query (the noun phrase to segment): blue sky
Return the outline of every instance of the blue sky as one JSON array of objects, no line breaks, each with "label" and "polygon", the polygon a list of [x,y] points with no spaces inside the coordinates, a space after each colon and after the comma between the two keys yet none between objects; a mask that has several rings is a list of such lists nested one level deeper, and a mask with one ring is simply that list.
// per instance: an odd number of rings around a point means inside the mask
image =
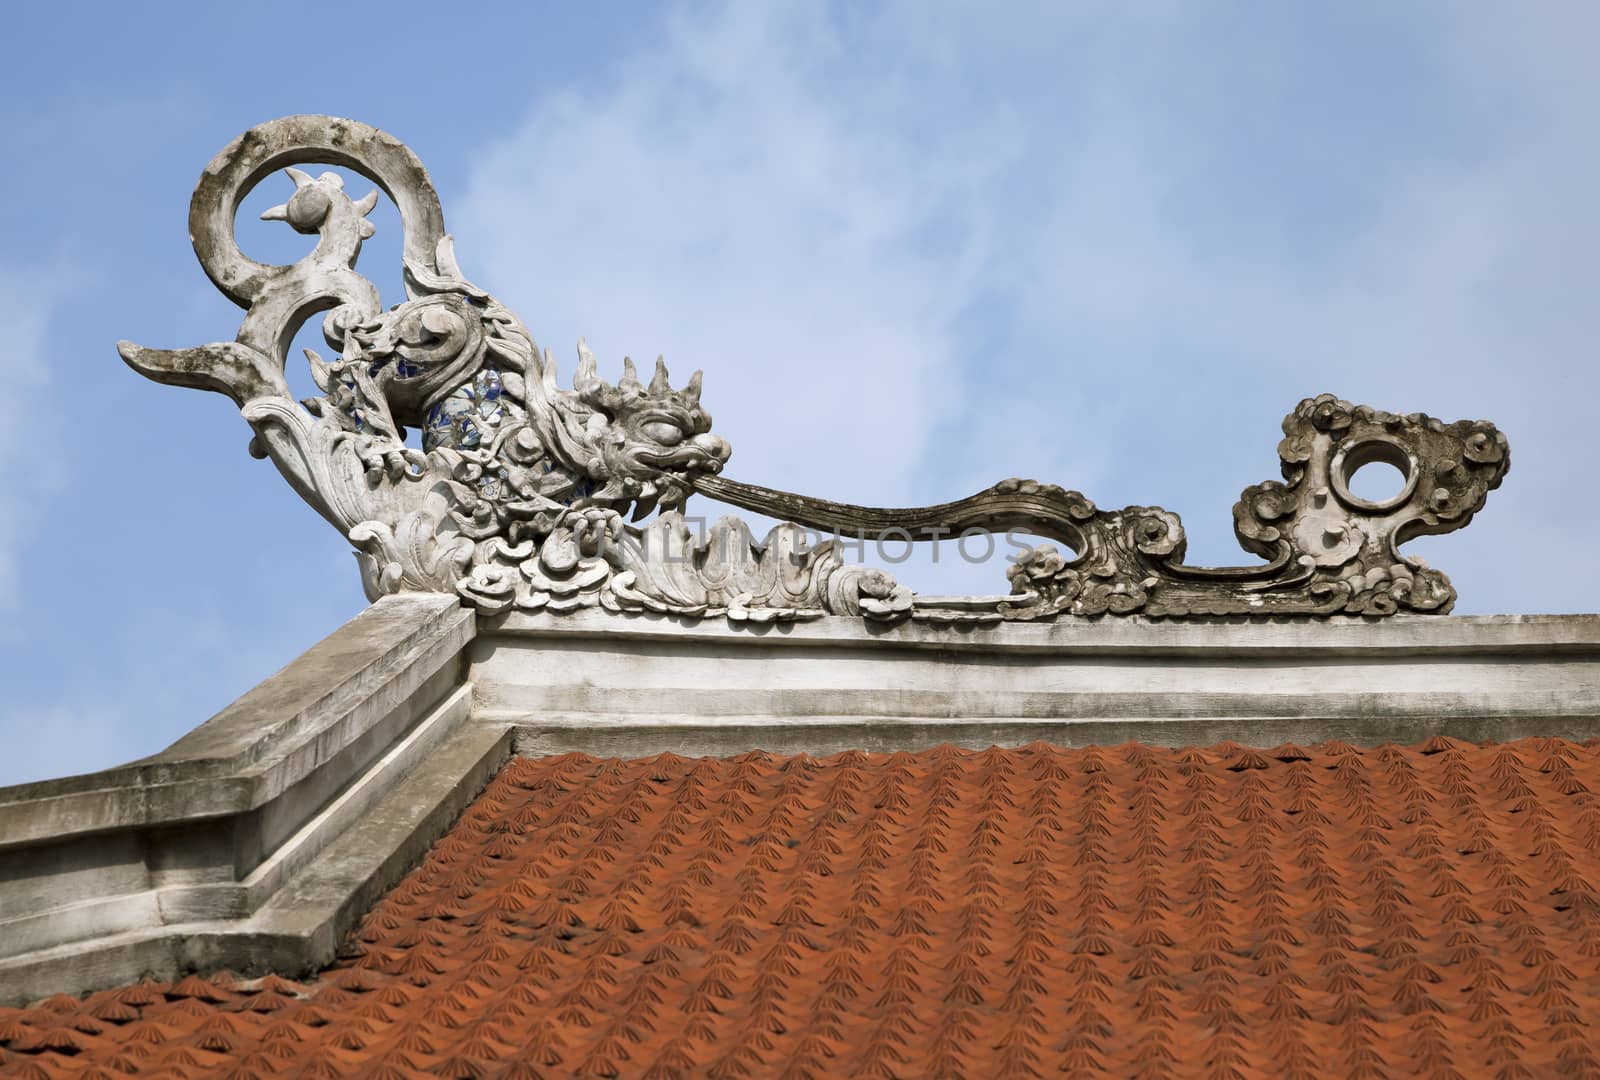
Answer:
[{"label": "blue sky", "polygon": [[[1416,546],[1454,579],[1461,613],[1600,610],[1590,553],[1600,518],[1587,469],[1596,396],[1593,258],[1600,238],[1595,5],[947,3],[477,5],[447,14],[437,5],[30,5],[12,14],[0,91],[0,375],[0,664],[8,690],[0,715],[0,784],[99,768],[161,749],[364,606],[349,547],[245,449],[249,430],[225,398],[146,383],[116,358],[119,337],[168,348],[231,338],[240,314],[206,282],[186,242],[186,201],[205,162],[242,129],[291,112],[340,113],[407,140],[433,173],[465,272],[513,307],[570,372],[579,335],[614,372],[624,354],[705,370],[705,401],[734,450],[729,476],[846,500],[908,505],[960,497],[1007,475],[1035,476],[1082,490],[1102,506],[1160,503],[1184,515],[1193,562],[1247,562],[1230,535],[1230,508],[1243,486],[1277,475],[1278,421],[1302,397],[1325,391],[1394,411],[1495,420],[1512,441],[1514,469],[1469,529]],[[899,568],[922,591],[1004,591],[1003,565],[967,566],[948,556]],[[240,217],[245,248],[286,261],[301,251],[283,227],[244,223],[288,188],[269,179]],[[383,208],[361,266],[396,299],[396,215]]]}]

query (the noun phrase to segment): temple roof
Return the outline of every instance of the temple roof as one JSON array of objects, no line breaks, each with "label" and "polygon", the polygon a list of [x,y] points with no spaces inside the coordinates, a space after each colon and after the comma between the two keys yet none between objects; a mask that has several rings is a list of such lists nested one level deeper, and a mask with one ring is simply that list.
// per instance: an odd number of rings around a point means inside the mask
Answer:
[{"label": "temple roof", "polygon": [[0,1011],[0,1070],[15,1076],[537,1076],[1019,1076],[1106,1070],[1117,1075],[1281,1076],[1597,1072],[1587,1030],[1600,1009],[1600,748],[1550,738],[1478,746],[1441,738],[1416,746],[1161,749],[1142,745],[779,757],[756,751],[726,760],[658,756],[628,761],[574,755],[511,761],[418,866],[364,918],[333,968],[305,982],[194,975]]}]

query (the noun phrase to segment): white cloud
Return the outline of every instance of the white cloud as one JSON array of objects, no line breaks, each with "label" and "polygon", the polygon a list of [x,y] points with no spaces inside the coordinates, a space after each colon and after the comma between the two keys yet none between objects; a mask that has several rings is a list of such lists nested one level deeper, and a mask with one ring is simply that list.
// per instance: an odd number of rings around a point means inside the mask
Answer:
[{"label": "white cloud", "polygon": [[466,200],[451,211],[464,267],[514,306],[570,375],[574,338],[583,334],[614,375],[624,353],[646,362],[662,350],[680,383],[695,367],[706,369],[705,400],[735,451],[729,474],[758,483],[824,489],[837,498],[903,499],[935,426],[955,408],[960,363],[951,329],[986,255],[988,207],[977,191],[997,160],[1013,150],[1006,131],[964,131],[955,145],[927,146],[893,122],[904,92],[892,79],[862,79],[828,22],[804,7],[783,15],[772,5],[730,5],[716,18],[672,20],[662,47],[619,66],[620,79],[601,93],[548,99],[476,164]]},{"label": "white cloud", "polygon": [[[605,89],[548,97],[474,165],[467,199],[450,207],[465,267],[520,312],[569,369],[573,337],[587,335],[605,364],[665,351],[679,378],[704,366],[707,402],[735,449],[730,476],[844,499],[892,504],[957,497],[1012,472],[1078,486],[1104,505],[1162,501],[1184,512],[1199,560],[1246,561],[1225,530],[1239,488],[1275,474],[1276,420],[1302,396],[1328,390],[1384,408],[1496,420],[1510,433],[1517,467],[1470,534],[1427,542],[1473,610],[1600,605],[1600,586],[1581,599],[1548,573],[1504,574],[1508,550],[1570,546],[1600,523],[1600,512],[1567,497],[1569,463],[1584,456],[1597,375],[1589,356],[1589,256],[1600,236],[1591,202],[1600,154],[1584,105],[1596,88],[1577,9],[1450,7],[1383,23],[1400,57],[1362,97],[1294,69],[1316,50],[1314,26],[1237,24],[1171,6],[1137,20],[1079,8],[1066,20],[997,19],[979,7],[914,5],[863,16],[843,9],[727,4],[673,20],[656,50],[622,60]],[[1248,64],[1222,60],[1213,46],[1248,30],[1262,53]],[[961,588],[1002,587],[998,569],[960,575]],[[1442,119],[1452,130],[1397,133]]]}]

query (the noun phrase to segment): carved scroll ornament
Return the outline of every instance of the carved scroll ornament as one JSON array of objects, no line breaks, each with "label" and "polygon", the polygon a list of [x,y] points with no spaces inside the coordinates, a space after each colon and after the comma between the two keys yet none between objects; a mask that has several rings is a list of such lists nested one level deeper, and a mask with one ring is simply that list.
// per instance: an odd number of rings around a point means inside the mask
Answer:
[{"label": "carved scroll ornament", "polygon": [[[626,359],[620,380],[608,383],[582,344],[570,389],[559,386],[555,362],[514,314],[462,276],[432,183],[415,155],[388,134],[350,120],[297,115],[254,127],[221,151],[204,172],[190,204],[190,232],[199,261],[218,288],[247,311],[235,341],[174,351],[119,345],[128,364],[156,381],[217,391],[233,399],[254,431],[251,453],[271,459],[296,491],[354,544],[369,598],[401,591],[453,591],[484,612],[588,608],[762,621],[832,614],[963,622],[1106,615],[1305,614],[1448,612],[1456,594],[1444,575],[1399,551],[1411,537],[1465,526],[1509,468],[1507,440],[1492,424],[1385,413],[1325,395],[1304,401],[1283,422],[1282,479],[1248,487],[1234,510],[1235,532],[1261,565],[1215,569],[1185,565],[1183,528],[1175,514],[1152,506],[1103,511],[1079,493],[1032,481],[1008,480],[958,502],[907,510],[853,506],[747,484],[719,475],[731,452],[701,404],[701,373],[676,389],[660,360],[647,384]],[[920,598],[879,570],[847,563],[840,544],[817,533],[938,540],[972,529],[1025,532],[1047,541],[1010,562],[1006,597]],[[342,165],[371,180],[401,210],[406,301],[385,312],[374,285],[354,269],[379,191],[352,200],[338,174],[309,175],[296,165]],[[291,265],[265,265],[242,254],[233,236],[236,211],[256,184],[282,168],[294,182],[289,199],[261,215],[318,238],[313,251]],[[696,492],[787,521],[758,543],[735,517],[695,536],[680,510]],[[318,312],[332,359],[306,353],[320,396],[296,402],[284,376],[291,341]],[[1405,480],[1399,494],[1375,503],[1349,487],[1354,471],[1376,460],[1396,466]],[[407,429],[420,431],[420,449],[405,442]]]}]

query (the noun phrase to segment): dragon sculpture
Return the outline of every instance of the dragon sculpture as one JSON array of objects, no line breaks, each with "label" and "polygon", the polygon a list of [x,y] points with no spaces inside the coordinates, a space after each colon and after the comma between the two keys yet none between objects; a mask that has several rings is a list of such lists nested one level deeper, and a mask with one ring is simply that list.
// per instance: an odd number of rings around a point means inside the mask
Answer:
[{"label": "dragon sculpture", "polygon": [[[1236,534],[1262,565],[1216,569],[1184,565],[1184,533],[1176,514],[1151,506],[1102,511],[1081,494],[1032,481],[1008,480],[959,502],[906,510],[853,506],[743,483],[720,475],[732,451],[701,404],[701,373],[675,389],[661,360],[645,384],[629,360],[615,385],[600,378],[594,358],[582,343],[570,390],[559,386],[556,363],[515,315],[461,273],[433,185],[418,159],[396,139],[363,123],[321,116],[292,116],[255,127],[222,150],[204,172],[190,204],[190,233],[201,265],[220,290],[247,311],[235,341],[172,351],[119,344],[125,362],[156,381],[217,391],[232,397],[253,430],[251,453],[272,460],[292,487],[354,544],[369,598],[402,591],[454,592],[483,612],[590,608],[762,622],[830,614],[963,623],[1099,615],[1310,614],[1448,611],[1456,594],[1443,574],[1399,552],[1405,539],[1465,526],[1509,468],[1507,442],[1492,424],[1384,413],[1325,395],[1304,401],[1286,419],[1279,451],[1284,479],[1249,487],[1234,510]],[[1019,530],[1051,542],[1027,549],[1008,569],[1012,593],[993,597],[918,597],[883,571],[845,562],[842,544],[816,533],[936,540],[971,530]],[[355,270],[379,191],[352,200],[336,172],[314,177],[296,167],[314,162],[346,167],[366,177],[397,204],[403,221],[404,302],[384,312],[375,286]],[[318,238],[314,250],[292,265],[266,265],[242,254],[233,224],[245,195],[279,168],[294,182],[290,199],[261,215]],[[740,519],[725,516],[702,536],[692,532],[681,511],[694,491],[784,520],[758,544]],[[334,359],[306,353],[320,396],[296,402],[283,373],[294,336],[318,312]],[[1348,487],[1355,470],[1372,461],[1389,462],[1406,477],[1401,493],[1379,503],[1359,498]],[[406,444],[407,429],[421,431],[421,449]]]}]

